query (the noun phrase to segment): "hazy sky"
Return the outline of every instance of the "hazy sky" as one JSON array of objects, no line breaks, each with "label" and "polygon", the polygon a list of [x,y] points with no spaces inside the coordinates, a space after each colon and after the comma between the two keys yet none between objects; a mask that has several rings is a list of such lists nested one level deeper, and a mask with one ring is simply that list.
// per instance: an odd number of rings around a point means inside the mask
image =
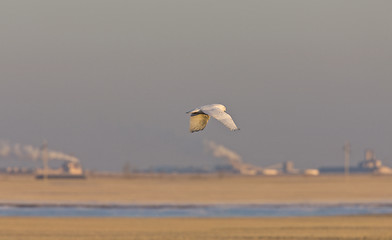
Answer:
[{"label": "hazy sky", "polygon": [[[387,165],[392,165],[392,1],[227,1],[180,0],[100,1],[96,0],[86,1],[11,1],[2,0],[0,4],[0,139],[38,146],[47,138],[50,148],[76,155],[86,168],[101,170],[120,170],[127,160],[133,167],[144,168],[166,164],[184,166],[211,166],[225,162],[203,152],[203,139],[212,140],[237,152],[247,162],[262,166],[290,160],[299,168],[339,165],[343,162],[343,145],[345,140],[351,140],[353,165],[362,160],[365,148],[374,148],[377,157]],[[195,107],[212,103],[223,103],[241,130],[233,133],[212,119],[204,131],[191,134],[188,129],[188,117],[185,112]]]}]

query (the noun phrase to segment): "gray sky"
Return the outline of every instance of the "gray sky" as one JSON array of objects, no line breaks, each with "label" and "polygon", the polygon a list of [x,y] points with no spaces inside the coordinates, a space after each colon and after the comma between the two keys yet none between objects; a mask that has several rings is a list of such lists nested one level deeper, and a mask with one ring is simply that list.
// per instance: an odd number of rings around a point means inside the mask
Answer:
[{"label": "gray sky", "polygon": [[[225,162],[203,152],[203,139],[212,140],[237,152],[247,162],[261,166],[291,160],[298,168],[340,165],[343,160],[342,146],[345,140],[350,140],[352,145],[352,164],[362,160],[365,148],[373,148],[378,158],[388,165],[392,165],[392,93],[392,1],[201,1],[168,0],[164,1],[21,1],[0,1],[0,139],[38,146],[47,138],[50,148],[77,155],[86,168],[101,170],[120,170],[126,160],[138,168],[168,164],[183,166],[209,166]],[[203,132],[189,134],[187,110],[209,103],[223,103],[242,131],[232,132],[212,119]]]}]

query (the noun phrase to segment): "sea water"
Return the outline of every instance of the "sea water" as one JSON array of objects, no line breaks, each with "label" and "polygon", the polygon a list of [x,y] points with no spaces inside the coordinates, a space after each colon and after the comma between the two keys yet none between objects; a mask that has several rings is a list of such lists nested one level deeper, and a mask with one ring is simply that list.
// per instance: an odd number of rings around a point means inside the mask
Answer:
[{"label": "sea water", "polygon": [[327,216],[350,215],[392,214],[392,203],[365,203],[353,204],[348,204],[218,204],[200,205],[196,204],[182,205],[169,204],[155,205],[119,205],[115,204],[99,205],[77,204],[67,205],[57,204],[59,205],[43,204],[0,204],[0,216],[28,216],[51,217],[278,217],[301,216]]}]

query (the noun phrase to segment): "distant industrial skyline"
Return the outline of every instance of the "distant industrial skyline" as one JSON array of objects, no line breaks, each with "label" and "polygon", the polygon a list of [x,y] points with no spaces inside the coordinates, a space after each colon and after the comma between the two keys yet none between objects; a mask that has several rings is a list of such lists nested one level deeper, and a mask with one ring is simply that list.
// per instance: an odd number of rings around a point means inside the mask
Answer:
[{"label": "distant industrial skyline", "polygon": [[[167,165],[204,167],[217,165],[222,162],[203,151],[203,141],[207,139],[223,145],[239,154],[246,163],[258,166],[265,166],[290,160],[299,168],[342,165],[344,160],[343,143],[348,140],[351,144],[351,165],[363,160],[364,149],[371,148],[385,165],[392,166],[392,129],[390,125],[392,117],[392,67],[392,31],[390,27],[392,2],[384,1],[179,1],[70,1],[0,1],[1,42],[0,49],[0,139],[37,147],[46,139],[49,147],[77,157],[86,169],[120,171],[126,162],[136,168]],[[211,121],[203,132],[190,134],[188,130],[189,119],[185,112],[194,107],[212,103],[223,103],[240,128],[239,132],[229,132],[217,122]]]}]

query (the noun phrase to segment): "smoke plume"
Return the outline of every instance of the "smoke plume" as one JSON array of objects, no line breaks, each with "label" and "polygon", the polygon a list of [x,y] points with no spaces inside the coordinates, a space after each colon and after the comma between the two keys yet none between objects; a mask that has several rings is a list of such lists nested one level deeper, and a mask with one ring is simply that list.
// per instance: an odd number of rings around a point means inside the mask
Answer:
[{"label": "smoke plume", "polygon": [[0,156],[6,157],[7,156],[10,154],[11,150],[10,146],[4,143],[5,142],[0,142],[1,146],[0,144],[1,148],[0,146]]},{"label": "smoke plume", "polygon": [[31,145],[22,145],[18,143],[12,145],[5,141],[0,141],[0,156],[4,157],[13,156],[17,157],[20,159],[27,159],[36,161],[37,160],[41,159],[44,153],[42,152],[47,151],[49,161],[50,160],[60,160],[72,162],[79,162],[79,159],[75,157],[58,151],[54,151],[49,149],[43,149],[34,147]]},{"label": "smoke plume", "polygon": [[242,162],[242,158],[238,154],[231,150],[227,148],[222,145],[216,144],[215,142],[207,140],[205,140],[204,143],[207,148],[207,150],[211,150],[214,156],[214,157],[221,158],[225,158],[229,160],[231,162],[237,162],[241,163]]},{"label": "smoke plume", "polygon": [[244,163],[242,160],[242,157],[233,151],[227,148],[222,145],[217,144],[213,141],[205,140],[204,143],[207,149],[208,150],[212,151],[214,157],[220,158],[224,158],[228,160],[232,167],[238,171],[242,174],[247,175],[254,175],[263,170],[259,167]]}]

